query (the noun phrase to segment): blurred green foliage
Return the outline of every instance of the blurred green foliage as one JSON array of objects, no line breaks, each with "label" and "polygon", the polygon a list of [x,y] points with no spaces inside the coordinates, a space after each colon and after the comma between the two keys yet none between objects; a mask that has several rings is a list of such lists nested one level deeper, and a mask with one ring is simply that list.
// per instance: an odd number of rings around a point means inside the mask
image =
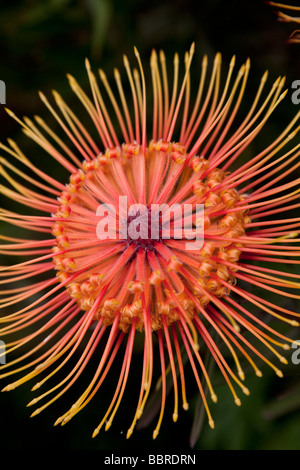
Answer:
[{"label": "blurred green foliage", "polygon": [[[240,65],[249,55],[252,65],[248,87],[249,95],[244,98],[249,103],[265,69],[269,69],[271,82],[279,75],[287,75],[286,85],[289,90],[293,80],[300,78],[299,59],[300,46],[287,44],[286,40],[290,32],[290,25],[279,23],[271,8],[262,1],[216,0],[152,0],[148,2],[137,0],[40,0],[8,1],[0,0],[0,79],[5,81],[7,89],[7,106],[20,116],[38,114],[46,118],[48,114],[38,97],[37,90],[41,90],[49,96],[52,89],[57,89],[71,106],[78,103],[70,90],[65,74],[72,73],[85,88],[88,84],[84,64],[85,57],[89,58],[94,68],[102,67],[111,78],[114,67],[123,68],[122,57],[124,53],[134,62],[133,45],[137,47],[145,65],[149,59],[152,48],[164,49],[171,63],[175,50],[182,56],[192,42],[196,42],[195,73],[199,70],[202,55],[207,53],[211,62],[217,50],[222,52],[226,64],[234,53]],[[32,420],[25,406],[32,398],[28,386],[0,396],[2,427],[0,449],[17,450],[81,450],[114,449],[155,451],[189,451],[190,437],[193,421],[193,412],[201,412],[194,394],[196,389],[191,373],[189,377],[188,390],[191,406],[188,412],[181,411],[178,424],[171,423],[172,397],[167,407],[162,428],[156,441],[152,442],[152,426],[135,432],[128,442],[124,437],[135,406],[140,379],[132,378],[124,401],[110,430],[91,440],[91,433],[102,417],[114,389],[113,379],[82,413],[64,428],[53,428],[52,424],[60,413],[65,411],[73,401],[73,393],[78,394],[77,384],[63,400]],[[220,401],[213,407],[216,429],[211,431],[204,418],[200,436],[195,445],[194,449],[300,449],[300,369],[293,365],[285,368],[285,379],[281,380],[267,369],[262,368],[265,377],[259,379],[251,372],[246,382],[251,391],[250,397],[244,397],[240,409],[233,403],[229,391],[221,382],[217,389]],[[18,125],[10,119],[1,106],[1,141],[8,137],[16,138],[29,157],[40,159],[40,150],[23,136]],[[269,122],[266,143],[270,141],[297,111],[289,96]],[[136,356],[133,368],[142,366]],[[290,307],[299,310],[299,303]]]}]

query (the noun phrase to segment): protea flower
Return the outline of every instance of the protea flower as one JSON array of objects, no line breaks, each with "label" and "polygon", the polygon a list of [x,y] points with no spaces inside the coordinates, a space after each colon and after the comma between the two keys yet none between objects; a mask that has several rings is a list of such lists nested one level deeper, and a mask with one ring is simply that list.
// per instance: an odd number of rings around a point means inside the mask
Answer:
[{"label": "protea flower", "polygon": [[[83,114],[78,118],[58,93],[54,92],[55,108],[41,92],[41,98],[66,135],[61,138],[39,117],[21,120],[8,110],[10,115],[20,123],[26,135],[38,144],[54,162],[69,172],[69,181],[58,181],[44,171],[33,164],[12,140],[0,146],[9,156],[1,161],[1,172],[8,184],[0,189],[7,198],[36,213],[25,214],[2,208],[0,220],[33,233],[32,238],[2,236],[1,254],[25,257],[16,264],[1,267],[2,301],[1,336],[6,342],[7,364],[2,366],[2,379],[18,373],[18,378],[3,389],[9,391],[32,379],[38,379],[32,390],[43,390],[28,405],[38,405],[32,415],[40,413],[76,383],[76,394],[87,363],[94,364],[95,372],[88,385],[55,424],[65,424],[90,402],[114,369],[114,361],[123,344],[124,356],[115,392],[93,435],[97,435],[103,425],[110,427],[124,395],[136,339],[144,343],[143,368],[134,371],[138,388],[127,437],[131,435],[138,420],[142,415],[154,381],[160,376],[161,407],[153,437],[158,435],[165,409],[167,373],[172,378],[174,407],[173,420],[177,421],[179,405],[188,410],[189,393],[185,380],[186,368],[191,368],[206,410],[209,424],[213,429],[212,407],[218,399],[203,358],[204,351],[209,351],[225,380],[237,405],[241,405],[240,392],[248,395],[242,361],[249,364],[258,377],[262,376],[261,365],[266,364],[281,378],[282,372],[278,365],[287,363],[284,352],[292,341],[265,317],[296,327],[299,315],[280,302],[286,298],[299,299],[299,276],[292,267],[299,266],[299,218],[291,214],[299,208],[299,178],[292,177],[299,166],[300,145],[293,142],[299,129],[299,113],[273,142],[256,154],[251,145],[285,95],[283,78],[278,78],[266,92],[267,72],[263,75],[249,110],[242,118],[243,101],[250,68],[249,59],[234,75],[235,57],[229,62],[225,84],[221,86],[221,55],[217,53],[209,78],[207,56],[203,58],[198,90],[193,101],[190,70],[194,49],[185,54],[183,78],[180,84],[179,57],[175,54],[171,89],[164,52],[151,54],[151,82],[148,86],[139,54],[135,48],[138,67],[132,70],[126,56],[124,62],[131,93],[126,97],[119,71],[115,70],[115,92],[103,71],[99,71],[102,90],[88,62],[86,66],[91,88],[92,100],[72,76],[67,76],[71,86],[92,121]],[[165,209],[158,213],[158,237],[151,237],[149,212],[154,204],[178,208],[171,216],[169,233],[164,223]],[[197,223],[196,205],[203,205],[204,239],[202,245],[192,251],[187,244]],[[189,215],[190,227],[182,238],[178,237],[179,213],[186,203],[193,208]],[[46,383],[50,380],[64,371],[66,376],[48,389]],[[99,224],[106,227],[106,237],[98,237]],[[146,231],[141,232],[140,217],[146,222]],[[125,212],[119,205],[121,196],[126,202]],[[270,292],[279,298],[277,302],[269,299]],[[17,359],[10,360],[11,352],[20,354]],[[107,213],[100,213],[98,207],[107,207]],[[147,102],[150,87],[154,98]],[[128,212],[138,204],[139,211]],[[254,285],[261,293],[252,293]]]},{"label": "protea flower", "polygon": [[[271,2],[267,2],[272,6],[277,8],[280,10],[277,13],[279,20],[287,23],[291,23],[300,24],[300,17],[298,16],[293,16],[299,14],[300,10],[300,6],[296,6],[279,3],[270,1]],[[289,38],[289,42],[294,43],[300,43],[300,30],[298,29],[294,31],[293,31],[290,36]]]}]

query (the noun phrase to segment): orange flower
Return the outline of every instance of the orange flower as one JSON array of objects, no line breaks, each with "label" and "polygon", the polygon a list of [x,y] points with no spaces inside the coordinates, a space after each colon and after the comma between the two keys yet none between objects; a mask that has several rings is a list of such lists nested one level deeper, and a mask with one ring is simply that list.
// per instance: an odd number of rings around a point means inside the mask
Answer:
[{"label": "orange flower", "polygon": [[[217,53],[209,79],[207,56],[203,58],[199,86],[195,101],[191,99],[190,69],[194,51],[193,45],[184,60],[184,76],[180,85],[179,57],[175,54],[171,89],[164,52],[151,54],[152,102],[146,101],[146,81],[139,54],[135,48],[138,68],[132,71],[128,59],[123,57],[132,98],[126,100],[120,73],[115,69],[116,93],[100,69],[101,88],[87,60],[86,65],[91,88],[92,101],[71,75],[68,82],[92,120],[91,131],[87,130],[84,115],[77,117],[58,93],[54,92],[56,110],[42,93],[41,98],[66,135],[61,138],[39,117],[21,120],[8,111],[21,125],[25,133],[70,174],[68,183],[58,181],[30,161],[13,141],[1,146],[10,158],[1,160],[1,173],[9,185],[1,187],[1,192],[11,200],[36,211],[36,215],[23,215],[4,208],[0,211],[1,220],[25,230],[42,233],[40,239],[2,236],[1,254],[24,257],[18,264],[0,267],[0,282],[7,287],[1,291],[1,336],[6,342],[7,364],[1,366],[3,379],[18,373],[20,378],[3,388],[8,391],[37,377],[33,390],[39,389],[59,372],[65,371],[65,378],[36,396],[28,405],[42,404],[32,414],[40,413],[74,385],[80,387],[80,377],[88,362],[95,365],[95,372],[88,386],[56,423],[66,424],[93,398],[112,369],[121,345],[125,344],[124,358],[115,392],[105,414],[93,435],[97,435],[103,425],[110,427],[121,402],[129,375],[136,336],[144,342],[143,367],[134,373],[140,383],[138,400],[127,434],[128,438],[142,414],[156,375],[161,373],[161,408],[153,438],[159,433],[165,407],[167,368],[173,380],[174,400],[173,421],[177,420],[180,399],[184,409],[189,409],[184,368],[191,367],[206,410],[210,427],[214,427],[210,402],[217,402],[217,396],[203,360],[203,351],[210,351],[238,406],[241,402],[237,391],[249,395],[240,357],[250,364],[257,376],[261,377],[260,365],[266,363],[281,378],[282,372],[276,364],[288,362],[280,351],[289,349],[290,340],[266,321],[262,313],[289,325],[297,327],[299,314],[279,304],[281,298],[299,299],[299,275],[292,268],[299,265],[299,217],[291,215],[299,208],[299,178],[293,176],[299,167],[300,144],[290,145],[299,130],[299,113],[273,142],[256,154],[251,145],[284,95],[284,79],[278,78],[266,93],[267,72],[263,75],[249,110],[243,118],[239,117],[250,68],[248,59],[234,77],[235,57],[230,62],[225,83],[221,87],[221,55]],[[187,244],[198,221],[197,205],[205,208],[202,213],[203,243],[194,250]],[[157,237],[151,236],[153,205],[177,208],[165,227],[166,211],[159,212]],[[178,237],[182,211],[186,204],[193,209],[188,215],[189,227],[182,238]],[[99,237],[98,229],[106,225],[106,237]],[[224,357],[220,341],[233,358]],[[126,200],[125,212],[120,206],[120,197]],[[210,400],[204,391],[202,377],[209,391]],[[147,229],[141,233],[141,216]],[[20,354],[17,359],[10,360],[12,352]],[[278,297],[278,302],[268,298],[270,293]],[[140,208],[135,212],[128,212],[135,204]],[[245,285],[258,287],[258,294]],[[99,213],[99,207],[107,209],[106,213]],[[270,352],[275,356],[275,362],[269,359]],[[184,366],[183,349],[188,360]],[[112,124],[115,118],[120,130]]]}]

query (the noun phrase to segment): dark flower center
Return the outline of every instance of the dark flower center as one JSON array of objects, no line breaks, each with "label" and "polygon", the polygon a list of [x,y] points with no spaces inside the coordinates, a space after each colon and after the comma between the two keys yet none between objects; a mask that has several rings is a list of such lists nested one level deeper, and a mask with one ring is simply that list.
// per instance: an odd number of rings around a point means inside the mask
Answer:
[{"label": "dark flower center", "polygon": [[158,213],[155,213],[151,208],[138,209],[135,214],[128,215],[126,224],[127,226],[127,239],[126,239],[128,247],[131,243],[135,245],[137,249],[142,249],[146,251],[150,250],[154,250],[154,246],[157,241],[162,241],[162,223],[161,218]]}]

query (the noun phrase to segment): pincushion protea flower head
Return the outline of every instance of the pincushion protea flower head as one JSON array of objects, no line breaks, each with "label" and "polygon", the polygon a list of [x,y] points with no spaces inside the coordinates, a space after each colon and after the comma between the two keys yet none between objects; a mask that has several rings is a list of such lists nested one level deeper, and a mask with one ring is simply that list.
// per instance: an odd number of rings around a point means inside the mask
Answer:
[{"label": "pincushion protea flower head", "polygon": [[[299,264],[299,218],[290,214],[299,208],[299,178],[292,178],[299,165],[300,145],[290,145],[299,130],[299,113],[270,145],[254,155],[251,144],[283,97],[284,78],[278,78],[266,93],[267,72],[263,75],[250,108],[241,120],[240,112],[250,68],[249,60],[234,74],[235,57],[230,61],[225,82],[221,87],[221,55],[217,53],[209,78],[207,56],[203,58],[197,96],[192,101],[190,68],[194,52],[194,44],[185,56],[181,84],[178,54],[174,58],[171,89],[164,52],[151,54],[151,87],[154,100],[146,101],[146,77],[136,48],[137,68],[132,70],[126,56],[124,63],[131,93],[126,99],[120,73],[115,69],[116,91],[109,83],[103,71],[99,71],[102,87],[86,61],[92,99],[86,94],[73,77],[69,76],[70,85],[90,117],[97,136],[93,138],[85,117],[78,118],[58,93],[54,92],[57,110],[42,93],[41,98],[66,134],[62,139],[39,117],[21,120],[8,111],[21,125],[25,133],[70,174],[68,183],[60,182],[32,163],[12,140],[0,147],[10,158],[1,158],[1,173],[9,185],[0,187],[2,194],[21,205],[36,210],[37,215],[23,215],[8,209],[1,209],[1,220],[25,230],[42,233],[42,239],[2,236],[1,254],[25,257],[16,264],[1,267],[2,301],[1,336],[6,342],[7,364],[2,366],[2,379],[18,373],[18,378],[3,389],[8,391],[37,377],[33,390],[43,389],[28,405],[40,404],[32,415],[40,413],[75,384],[79,387],[80,377],[89,361],[96,369],[88,386],[56,423],[65,424],[89,403],[114,368],[115,357],[124,344],[124,356],[114,395],[93,435],[97,435],[102,426],[110,427],[126,389],[136,337],[141,337],[144,345],[143,366],[136,376],[140,383],[127,438],[131,435],[138,419],[142,416],[159,365],[161,406],[153,437],[158,435],[165,409],[167,372],[172,377],[174,394],[173,420],[177,421],[179,402],[188,410],[188,390],[186,386],[186,367],[190,367],[204,404],[210,426],[215,427],[210,408],[217,397],[203,358],[203,349],[209,351],[229,387],[236,405],[240,405],[239,391],[248,395],[241,358],[250,364],[257,376],[261,377],[260,364],[268,364],[280,378],[282,373],[277,364],[287,362],[281,351],[289,349],[290,339],[266,322],[265,315],[288,325],[297,326],[299,314],[269,299],[270,292],[279,298],[299,299],[299,275],[288,269]],[[204,241],[198,248],[191,250],[187,243],[197,222],[196,205],[203,205]],[[189,214],[190,226],[182,238],[177,236],[180,210],[187,204],[193,209]],[[150,213],[153,203],[160,207],[158,237],[152,238]],[[65,378],[48,388],[46,382],[65,370]],[[164,223],[167,208],[177,207],[170,219],[169,232]],[[127,219],[119,204],[121,197],[127,201]],[[99,238],[98,228],[106,226],[106,237]],[[206,396],[202,379],[206,382],[210,397]],[[261,293],[252,293],[254,285]],[[116,117],[119,130],[112,123]],[[100,214],[99,207],[109,209]],[[11,353],[19,355],[10,361]],[[105,341],[101,354],[99,346]],[[115,228],[117,236],[110,236]]]}]

